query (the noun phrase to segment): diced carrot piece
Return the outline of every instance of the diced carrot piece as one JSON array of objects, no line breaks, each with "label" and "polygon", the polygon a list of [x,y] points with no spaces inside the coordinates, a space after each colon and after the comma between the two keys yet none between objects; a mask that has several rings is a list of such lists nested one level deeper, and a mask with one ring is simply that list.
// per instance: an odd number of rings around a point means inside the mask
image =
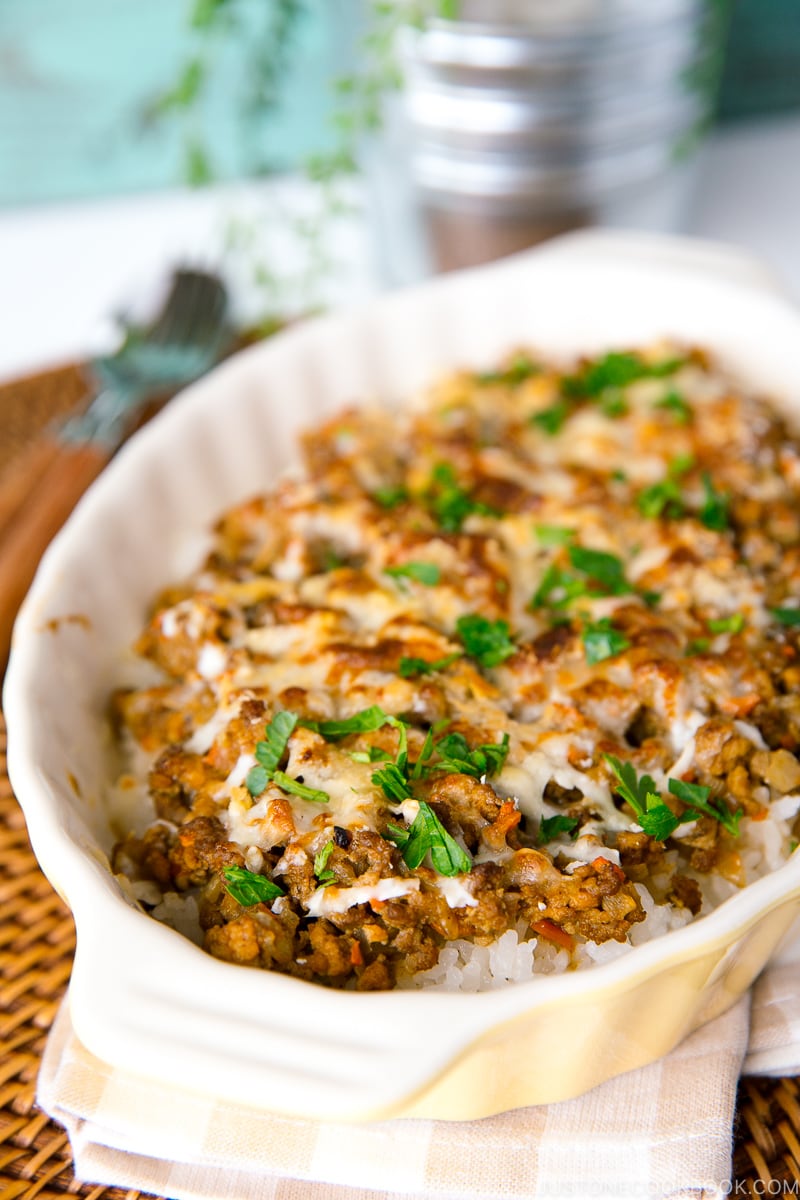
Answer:
[{"label": "diced carrot piece", "polygon": [[532,928],[536,933],[548,940],[566,949],[571,953],[574,949],[575,945],[574,937],[562,929],[549,919],[544,919],[535,923]]}]

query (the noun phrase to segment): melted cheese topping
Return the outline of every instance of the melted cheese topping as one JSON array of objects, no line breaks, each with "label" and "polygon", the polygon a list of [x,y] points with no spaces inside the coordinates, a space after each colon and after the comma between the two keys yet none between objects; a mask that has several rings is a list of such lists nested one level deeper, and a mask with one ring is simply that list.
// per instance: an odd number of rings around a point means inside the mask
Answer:
[{"label": "melted cheese topping", "polygon": [[[678,826],[669,854],[641,844],[639,815],[622,801],[608,755],[648,775],[680,816],[681,804],[666,791],[671,777],[704,785],[715,803],[756,816],[772,802],[795,814],[779,787],[797,788],[791,761],[770,761],[776,746],[797,756],[797,633],[774,613],[800,604],[800,451],[767,405],[737,389],[699,353],[662,345],[626,357],[621,382],[613,383],[614,359],[564,366],[540,363],[528,378],[458,372],[402,413],[354,410],[305,438],[309,477],[291,479],[221,517],[211,555],[193,577],[164,594],[137,648],[163,672],[162,683],[128,689],[119,701],[121,724],[146,751],[155,810],[218,823],[251,871],[285,875],[292,894],[273,911],[329,920],[392,898],[441,906],[431,926],[445,929],[481,910],[481,894],[502,876],[511,888],[568,886],[602,865],[649,885],[662,903],[679,866],[691,881],[714,869],[741,883],[749,862],[707,816]],[[425,801],[475,863],[498,871],[437,877],[430,856],[409,869],[399,849],[378,853],[392,823],[410,831]],[[351,717],[375,705],[407,722],[409,798],[384,790],[381,773],[401,752],[393,726],[325,738],[302,724]],[[248,791],[268,722],[283,709],[299,718],[279,761],[293,788],[268,778],[261,794]],[[443,768],[439,740],[457,733],[473,755],[508,738],[508,755],[498,769],[484,757],[469,775]],[[351,835],[360,838],[345,885],[318,886],[322,849],[335,866]],[[146,792],[144,766],[120,787],[129,797]],[[487,646],[466,636],[462,618],[483,620]],[[568,818],[548,840],[544,822]],[[358,883],[366,868],[380,879]]]}]

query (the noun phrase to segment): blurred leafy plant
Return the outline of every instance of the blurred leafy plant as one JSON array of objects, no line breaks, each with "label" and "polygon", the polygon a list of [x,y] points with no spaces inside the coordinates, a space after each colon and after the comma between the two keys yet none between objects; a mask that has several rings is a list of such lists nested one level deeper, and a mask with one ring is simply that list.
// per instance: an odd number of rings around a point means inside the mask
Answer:
[{"label": "blurred leafy plant", "polygon": [[[203,107],[226,55],[241,54],[241,90],[236,98],[239,130],[254,129],[263,136],[263,124],[276,114],[291,63],[296,32],[309,10],[307,0],[267,0],[255,6],[248,0],[192,0],[188,14],[189,52],[174,81],[146,105],[145,120],[150,126],[179,121],[183,129],[185,178],[194,186],[210,182],[217,174],[212,153],[202,132]],[[332,149],[311,156],[305,165],[311,178],[321,183],[357,171],[360,142],[381,128],[385,97],[403,84],[396,48],[400,31],[407,27],[422,28],[429,18],[457,19],[461,0],[365,0],[364,31],[357,45],[358,68],[331,81],[333,101],[330,123],[335,136]],[[256,148],[241,164],[243,174],[261,174],[272,169]]]},{"label": "blurred leafy plant", "polygon": [[[241,88],[235,99],[242,119],[236,124],[241,131],[247,130],[251,118],[267,118],[278,106],[285,76],[290,64],[294,35],[306,8],[304,0],[274,0],[254,7],[245,0],[193,0],[188,13],[189,54],[182,64],[177,79],[147,105],[144,116],[147,124],[162,124],[166,121],[179,122],[182,128],[184,147],[184,173],[188,182],[197,186],[209,182],[217,174],[210,150],[202,132],[203,108],[225,55],[240,48],[242,53]],[[244,169],[248,173],[262,173],[270,165],[245,153]]]}]

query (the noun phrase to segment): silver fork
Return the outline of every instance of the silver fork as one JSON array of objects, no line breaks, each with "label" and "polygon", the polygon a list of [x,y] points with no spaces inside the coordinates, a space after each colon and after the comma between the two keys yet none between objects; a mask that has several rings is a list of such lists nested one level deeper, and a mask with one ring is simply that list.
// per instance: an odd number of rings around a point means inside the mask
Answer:
[{"label": "silver fork", "polygon": [[175,273],[164,307],[152,323],[142,328],[130,327],[116,353],[94,359],[89,368],[100,389],[85,412],[46,432],[21,455],[0,482],[0,676],[5,666],[13,622],[42,554],[87,487],[107,463],[146,404],[157,395],[172,392],[202,375],[221,355],[228,339],[226,288],[217,277],[201,271],[180,270]]},{"label": "silver fork", "polygon": [[206,372],[222,352],[227,335],[227,295],[220,278],[201,271],[182,269],[175,272],[167,299],[161,312],[148,327],[129,327],[122,345],[114,354],[93,359],[89,369],[102,387],[86,412],[65,422],[55,436],[64,443],[92,443],[115,450],[124,438],[132,414],[154,394],[183,386]]}]

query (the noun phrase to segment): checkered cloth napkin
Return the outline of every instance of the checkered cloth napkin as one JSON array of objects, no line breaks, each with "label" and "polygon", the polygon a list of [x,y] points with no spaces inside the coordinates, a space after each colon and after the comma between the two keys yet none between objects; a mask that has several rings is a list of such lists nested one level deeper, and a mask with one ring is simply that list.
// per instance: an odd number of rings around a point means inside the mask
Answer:
[{"label": "checkered cloth napkin", "polygon": [[783,1075],[800,1070],[800,939],[757,982],[752,993],[721,1017],[697,1031],[664,1060],[601,1085],[581,1099],[525,1109],[474,1122],[397,1121],[360,1125],[324,1124],[277,1117],[243,1105],[220,1103],[177,1087],[169,1088],[119,1071],[96,1059],[76,1039],[64,1004],[52,1029],[39,1077],[38,1103],[68,1130],[79,1180],[131,1188],[183,1200],[393,1200],[402,1196],[435,1200],[561,1200],[588,1197],[709,1200],[727,1194],[731,1168],[732,1122],[738,1076],[744,1072]]}]

